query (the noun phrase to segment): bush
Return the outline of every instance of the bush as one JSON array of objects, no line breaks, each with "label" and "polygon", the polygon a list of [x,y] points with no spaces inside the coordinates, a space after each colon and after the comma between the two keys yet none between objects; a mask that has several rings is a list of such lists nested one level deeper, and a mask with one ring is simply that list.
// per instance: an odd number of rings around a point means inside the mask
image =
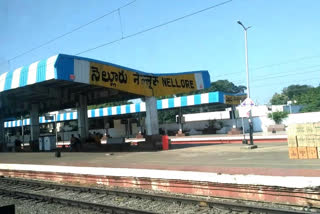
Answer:
[{"label": "bush", "polygon": [[273,112],[268,114],[268,118],[273,119],[276,124],[280,124],[283,120],[284,119],[288,117],[288,112],[280,111],[276,111],[278,112]]}]

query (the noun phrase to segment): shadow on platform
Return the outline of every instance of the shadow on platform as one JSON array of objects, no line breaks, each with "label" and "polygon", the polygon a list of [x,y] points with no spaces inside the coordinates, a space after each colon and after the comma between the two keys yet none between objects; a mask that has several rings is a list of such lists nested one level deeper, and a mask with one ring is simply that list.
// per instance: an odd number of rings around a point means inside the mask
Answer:
[{"label": "shadow on platform", "polygon": [[196,144],[171,144],[170,146],[170,150],[181,149],[194,147],[209,146],[220,145],[224,143],[210,143],[198,144],[194,143]]}]

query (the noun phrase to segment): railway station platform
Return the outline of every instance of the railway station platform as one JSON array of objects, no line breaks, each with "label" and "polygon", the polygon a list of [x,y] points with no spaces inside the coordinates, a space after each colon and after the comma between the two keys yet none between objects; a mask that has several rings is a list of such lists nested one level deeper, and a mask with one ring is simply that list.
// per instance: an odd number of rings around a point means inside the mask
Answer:
[{"label": "railway station platform", "polygon": [[[249,134],[245,134],[245,136],[243,136],[243,134],[236,135],[218,134],[213,134],[209,135],[203,135],[181,136],[170,136],[169,139],[170,139],[172,144],[174,145],[193,144],[202,144],[231,143],[242,143],[242,140],[245,139],[249,141]],[[255,142],[264,143],[287,143],[287,135],[285,131],[281,132],[274,134],[261,132],[257,132],[253,134],[253,138]],[[127,141],[125,142],[137,142],[144,141],[144,139],[129,138],[125,140]]]},{"label": "railway station platform", "polygon": [[174,145],[172,150],[153,152],[78,153],[74,152],[63,152],[60,158],[56,158],[52,152],[36,153],[0,153],[0,175],[37,179],[49,180],[57,182],[68,182],[86,185],[103,185],[116,187],[149,189],[177,193],[248,200],[304,206],[320,207],[320,165],[319,159],[313,160],[289,160],[287,144],[268,142],[270,143],[257,143],[259,149],[249,150],[241,149],[242,144],[218,144],[190,146],[183,147]]},{"label": "railway station platform", "polygon": [[[247,133],[244,137],[242,134],[240,135],[214,134],[209,135],[203,135],[181,136],[180,137],[174,136],[169,136],[172,145],[189,145],[208,144],[206,145],[221,143],[221,144],[236,143],[242,143],[242,140],[245,139],[248,141],[250,140]],[[286,132],[279,132],[275,134],[265,133],[261,132],[257,132],[253,134],[253,138],[254,142],[261,143],[282,143],[287,144],[287,136]],[[145,138],[125,138],[126,143],[136,143],[145,141]],[[69,146],[70,141],[60,141],[56,144],[60,147],[65,146]],[[107,140],[102,140],[100,144],[107,144]]]}]

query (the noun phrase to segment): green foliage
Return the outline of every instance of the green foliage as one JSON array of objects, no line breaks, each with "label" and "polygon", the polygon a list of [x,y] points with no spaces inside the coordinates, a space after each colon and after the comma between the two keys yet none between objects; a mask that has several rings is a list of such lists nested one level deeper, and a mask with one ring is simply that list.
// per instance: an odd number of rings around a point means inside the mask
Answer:
[{"label": "green foliage", "polygon": [[159,123],[162,124],[167,123],[171,123],[176,122],[176,115],[180,114],[179,113],[179,109],[168,109],[166,110],[158,111],[158,115]]},{"label": "green foliage", "polygon": [[276,124],[280,124],[283,120],[284,119],[288,117],[288,112],[278,111],[277,112],[273,112],[268,114],[268,118],[273,119]]},{"label": "green foliage", "polygon": [[296,105],[303,105],[302,112],[309,112],[320,111],[320,86],[316,87],[314,87],[306,85],[291,85],[288,87],[284,88],[282,93],[280,94],[275,93],[272,98],[271,97],[270,103],[274,105],[286,105],[288,100],[292,100],[291,101],[295,100],[297,101]]},{"label": "green foliage", "polygon": [[302,105],[304,105],[304,107],[302,110],[302,112],[307,112],[320,111],[320,86],[316,88],[312,88],[308,90],[304,93],[297,97],[297,102]]},{"label": "green foliage", "polygon": [[289,100],[295,99],[295,98],[300,96],[310,89],[314,87],[306,85],[305,85],[291,85],[289,86],[285,88],[284,87],[282,94],[286,95],[287,96]]},{"label": "green foliage", "polygon": [[[228,93],[244,93],[244,91],[246,88],[246,87],[241,85],[239,86],[234,85],[234,83],[230,82],[227,80],[217,80],[219,81],[212,82],[210,87],[207,89],[202,90],[203,92],[201,93],[216,91],[220,91]],[[195,93],[200,93],[198,92],[197,92]]]},{"label": "green foliage", "polygon": [[[192,91],[188,93],[177,94],[180,96],[184,96],[202,93],[206,93],[210,92],[219,91],[227,93],[244,93],[245,89],[246,91],[246,86],[242,86],[242,85],[237,86],[227,80],[217,80],[219,81],[211,82],[211,86],[209,88],[196,91]],[[167,96],[163,96],[157,98],[162,99],[170,98],[174,97],[174,95],[169,95]]]},{"label": "green foliage", "polygon": [[289,102],[289,99],[287,95],[280,93],[282,94],[275,93],[272,97],[270,101],[271,104],[274,105],[286,105],[287,103],[288,100]]},{"label": "green foliage", "polygon": [[219,91],[227,93],[244,93],[244,91],[246,88],[246,87],[241,85],[239,86],[234,85],[234,83],[230,82],[227,80],[217,80],[219,81],[211,82],[211,86],[209,88],[200,90],[198,91],[193,91],[189,93],[182,95],[188,95],[192,94],[205,93],[217,91]]}]

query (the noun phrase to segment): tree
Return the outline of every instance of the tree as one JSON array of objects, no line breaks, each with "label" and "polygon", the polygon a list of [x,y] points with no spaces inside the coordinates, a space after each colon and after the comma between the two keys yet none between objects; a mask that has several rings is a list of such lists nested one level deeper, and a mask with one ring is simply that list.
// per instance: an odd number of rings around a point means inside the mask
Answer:
[{"label": "tree", "polygon": [[160,123],[162,124],[167,123],[172,123],[176,121],[176,115],[180,114],[179,113],[179,109],[165,109],[167,110],[158,111],[159,124]]},{"label": "tree", "polygon": [[288,117],[288,112],[284,112],[278,111],[277,112],[273,112],[268,114],[268,118],[273,119],[276,124],[280,124],[282,121],[284,119]]},{"label": "tree", "polygon": [[196,93],[203,93],[208,92],[219,91],[227,93],[244,93],[244,90],[246,90],[246,86],[241,85],[237,86],[233,83],[227,80],[217,80],[219,81],[211,82],[211,86],[209,88],[201,90],[200,92],[193,92]]},{"label": "tree", "polygon": [[270,101],[271,104],[274,105],[286,105],[289,100],[288,96],[282,93],[281,94],[275,93],[272,97]]},{"label": "tree", "polygon": [[[179,94],[179,96],[194,95],[192,94],[206,93],[210,92],[219,91],[227,93],[244,93],[245,89],[246,91],[246,86],[241,85],[237,86],[233,83],[227,80],[217,80],[219,81],[211,82],[211,83],[209,88],[196,91],[193,91],[186,93]],[[168,95],[170,96],[165,96],[157,97],[160,99],[171,98],[175,96],[173,95]]]},{"label": "tree", "polygon": [[297,101],[297,105],[303,105],[302,112],[307,112],[320,111],[320,86],[316,87],[314,87],[306,85],[291,85],[283,89],[281,94],[275,93],[272,98],[271,97],[270,103],[274,105],[286,105],[288,100],[292,100],[291,101],[295,100]]},{"label": "tree", "polygon": [[320,86],[316,88],[312,88],[308,90],[304,93],[300,95],[297,99],[298,104],[300,104],[304,106],[302,110],[302,112],[309,112],[320,111]]},{"label": "tree", "polygon": [[314,88],[312,86],[304,85],[291,85],[287,87],[283,89],[283,90],[282,94],[286,95],[290,101],[291,100],[294,99],[300,96],[310,89]]}]

